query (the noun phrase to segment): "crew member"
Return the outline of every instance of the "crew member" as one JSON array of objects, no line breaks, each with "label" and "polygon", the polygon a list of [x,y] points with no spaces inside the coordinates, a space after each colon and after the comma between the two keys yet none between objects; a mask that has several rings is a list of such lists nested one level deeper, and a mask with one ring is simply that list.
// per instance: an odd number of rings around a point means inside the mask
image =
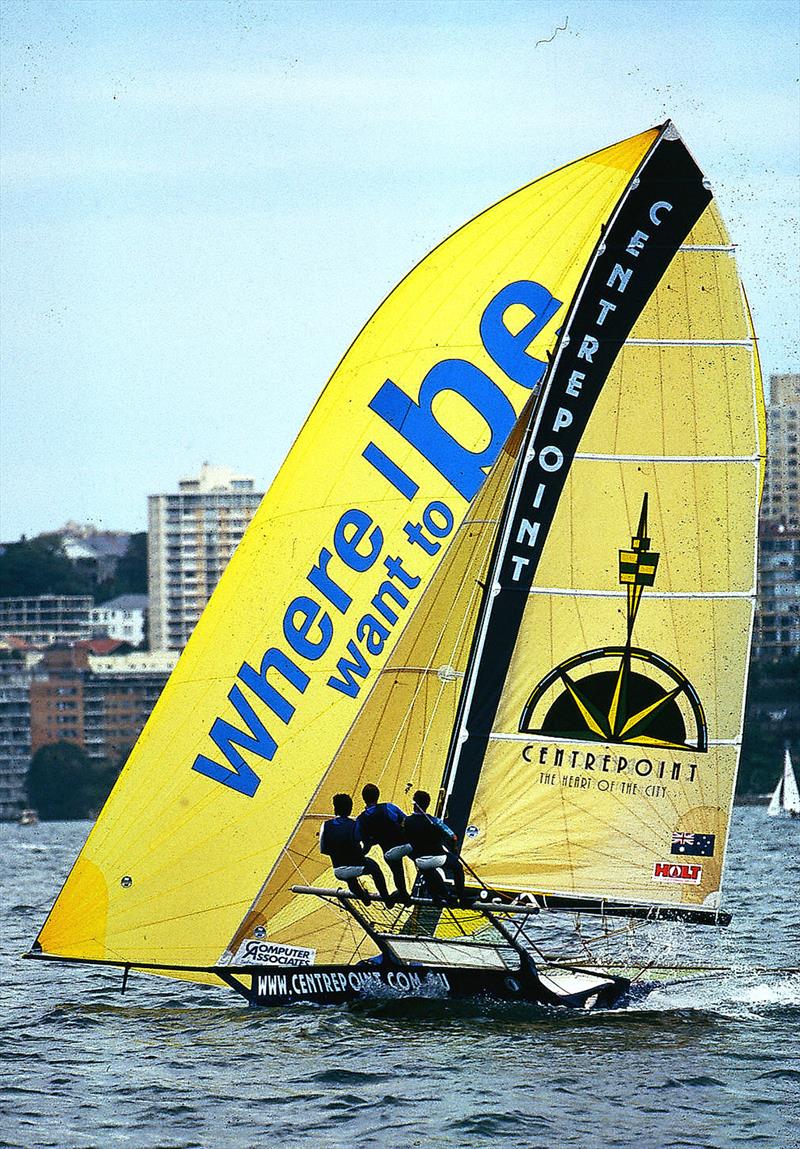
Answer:
[{"label": "crew member", "polygon": [[423,877],[432,899],[439,903],[448,898],[449,892],[441,873],[442,869],[452,879],[455,900],[463,904],[465,899],[465,882],[463,868],[459,859],[452,849],[456,841],[456,835],[443,820],[428,813],[431,799],[429,793],[419,790],[413,796],[414,812],[404,820],[405,839],[410,846],[410,855]]},{"label": "crew member", "polygon": [[356,820],[350,817],[354,805],[349,794],[337,794],[332,798],[335,817],[324,822],[320,835],[320,852],[331,857],[335,877],[346,882],[351,892],[368,904],[371,897],[357,880],[365,874],[371,877],[379,894],[389,905],[394,900],[389,894],[385,879],[379,865],[372,859],[366,856]]},{"label": "crew member", "polygon": [[396,890],[395,899],[408,903],[408,894],[403,865],[403,858],[409,855],[411,850],[404,835],[403,826],[405,816],[402,810],[393,803],[379,803],[380,792],[375,784],[366,784],[361,792],[366,807],[356,820],[359,835],[367,851],[377,844],[380,848],[394,880]]}]

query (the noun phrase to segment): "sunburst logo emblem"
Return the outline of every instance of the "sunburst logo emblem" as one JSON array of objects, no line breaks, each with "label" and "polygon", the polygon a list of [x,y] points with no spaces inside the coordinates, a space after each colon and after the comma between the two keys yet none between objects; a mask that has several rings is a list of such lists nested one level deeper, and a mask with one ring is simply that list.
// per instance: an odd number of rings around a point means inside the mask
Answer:
[{"label": "sunburst logo emblem", "polygon": [[675,749],[707,750],[707,730],[702,704],[693,686],[679,669],[659,655],[633,645],[633,631],[645,589],[654,586],[660,555],[652,549],[647,525],[648,495],[644,493],[637,533],[632,537],[630,549],[619,550],[619,581],[627,590],[627,631],[625,645],[604,647],[574,655],[549,672],[534,689],[523,710],[519,727],[521,733],[548,735],[562,739],[657,746]]}]

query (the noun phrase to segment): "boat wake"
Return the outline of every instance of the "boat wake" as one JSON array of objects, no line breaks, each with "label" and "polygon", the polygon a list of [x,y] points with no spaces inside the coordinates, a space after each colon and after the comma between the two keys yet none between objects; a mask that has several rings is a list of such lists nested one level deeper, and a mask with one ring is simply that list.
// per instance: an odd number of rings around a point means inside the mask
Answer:
[{"label": "boat wake", "polygon": [[346,1009],[351,1016],[364,1015],[386,1019],[456,1021],[477,1017],[487,1022],[526,1023],[552,1021],[586,1024],[647,1020],[672,1015],[741,1019],[780,1015],[800,1018],[800,973],[731,971],[687,980],[633,985],[633,999],[612,1008],[595,1008],[588,1010],[551,1006],[530,1002],[512,1002],[482,998],[456,1000],[445,998],[371,997],[348,1003]]},{"label": "boat wake", "polygon": [[780,1010],[800,1011],[800,974],[792,974],[732,971],[686,981],[639,987],[636,998],[624,1007],[624,1012],[674,1012],[695,1011],[740,1017]]}]

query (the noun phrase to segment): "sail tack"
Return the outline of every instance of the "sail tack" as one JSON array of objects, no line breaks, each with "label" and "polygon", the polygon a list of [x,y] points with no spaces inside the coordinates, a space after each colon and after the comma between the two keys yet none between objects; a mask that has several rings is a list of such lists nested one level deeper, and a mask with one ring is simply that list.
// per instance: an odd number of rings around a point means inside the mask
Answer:
[{"label": "sail tack", "polygon": [[[38,944],[47,955],[208,966],[227,948],[308,816],[310,804],[368,700],[392,715],[384,682],[399,696],[407,680],[404,660],[387,679],[383,675],[443,562],[458,559],[465,521],[521,412],[541,380],[598,240],[660,133],[654,129],[558,170],[485,211],[439,246],[389,295],[350,348],[321,396],[225,573],[40,934]],[[380,747],[391,762],[384,797],[400,799],[408,779],[436,772],[431,764],[415,770],[396,764],[391,739]],[[340,774],[343,789],[376,766],[371,743],[352,734],[353,759]],[[653,225],[671,234],[674,216],[662,206]],[[418,761],[420,730],[409,725],[408,752]]]}]

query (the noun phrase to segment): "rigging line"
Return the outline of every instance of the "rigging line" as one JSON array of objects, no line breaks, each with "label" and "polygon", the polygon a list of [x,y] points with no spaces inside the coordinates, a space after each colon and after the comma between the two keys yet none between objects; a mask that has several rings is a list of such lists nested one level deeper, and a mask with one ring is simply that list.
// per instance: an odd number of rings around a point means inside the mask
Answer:
[{"label": "rigging line", "polygon": [[[364,705],[356,714],[327,768],[323,772],[314,791],[298,819],[288,839],[280,849],[262,885],[251,904],[251,910],[259,904],[273,876],[277,871],[283,856],[289,852],[296,837],[305,824],[307,816],[312,810],[324,785],[339,762],[342,751],[356,727],[359,716],[363,713]],[[365,701],[365,706],[380,680],[380,675],[375,681]],[[378,731],[377,726],[370,747],[374,746],[374,741]],[[386,711],[389,701],[387,697],[382,713]],[[398,646],[402,639],[402,633],[398,640]]]},{"label": "rigging line", "polygon": [[[412,697],[407,704],[405,713],[401,721],[397,724],[395,737],[390,748],[387,758],[387,762],[391,760],[395,754],[400,737],[404,729],[410,722],[414,709],[418,703],[419,697],[424,685],[422,677],[417,683]],[[427,603],[427,610],[424,617],[420,619],[420,623],[424,624],[434,612],[439,598],[442,592],[441,581],[439,578],[438,585],[431,601]],[[444,558],[441,565],[434,574],[432,582],[427,589],[433,590],[437,577],[448,559],[457,558],[457,551],[451,552],[448,548],[448,553]],[[446,617],[440,641],[443,636],[450,618],[455,609],[457,596],[452,602]],[[413,771],[418,770],[423,750],[423,744],[421,743],[414,766]],[[435,654],[438,649],[438,645],[431,653],[428,670],[433,670],[432,662]],[[370,746],[371,750],[378,733],[377,726]],[[443,682],[440,691],[440,697],[443,692],[445,684]],[[454,543],[457,547],[462,540],[456,539]],[[424,594],[419,606],[423,606]]]},{"label": "rigging line", "polygon": [[[452,664],[463,642],[464,634],[472,616],[478,589],[472,584],[467,605],[460,613],[461,621],[449,653],[449,663]],[[451,601],[450,607],[445,617],[437,643],[431,653],[428,671],[433,671],[433,660],[440,658],[439,648],[444,639],[448,626],[458,604],[458,594]],[[403,721],[398,725],[397,734],[390,750],[390,756],[394,754],[401,731],[411,717],[413,710],[417,705],[424,680],[420,680],[411,699],[408,703]],[[444,695],[447,684],[443,680],[433,705],[433,714],[428,729],[433,725],[437,711]],[[424,751],[424,737],[421,741],[411,770],[412,774],[418,774]],[[484,553],[480,561],[481,571],[485,568],[488,552],[493,537],[490,531],[484,545]],[[428,616],[434,613],[436,603],[435,599],[428,612]],[[436,598],[442,595],[443,587],[439,586]],[[449,555],[443,561],[442,567],[448,561]],[[455,553],[453,561],[459,557]],[[488,478],[485,482],[489,483],[492,479]]]},{"label": "rigging line", "polygon": [[[605,830],[648,852],[652,847],[652,835],[664,830],[664,818],[659,818],[658,811],[648,811],[648,817],[641,811],[628,806],[624,808],[628,818],[635,818],[639,823],[643,832],[651,836],[644,840],[639,839],[626,829],[601,816],[595,808],[588,809],[574,800],[568,805],[579,814],[581,819],[592,819]],[[594,849],[603,856],[625,862],[624,855],[605,852],[596,844]],[[622,808],[618,801],[610,814],[612,818]],[[562,786],[562,804],[566,799],[566,788]],[[674,813],[678,809],[672,804]]]},{"label": "rigging line", "polygon": [[[463,649],[464,638],[471,621],[474,628],[473,616],[476,600],[479,594],[479,585],[477,580],[470,589],[467,607],[461,615],[461,622],[449,653],[449,664],[453,665],[457,652]],[[446,683],[442,681],[433,709],[434,716],[444,695]],[[486,540],[486,546],[480,564],[481,572],[485,570],[489,547],[493,537]],[[414,769],[418,771],[422,756],[424,744],[421,742],[415,762]],[[448,615],[447,622],[451,616],[454,609],[456,600],[454,599],[451,611]],[[460,672],[459,676],[463,681],[464,673]]]},{"label": "rigging line", "polygon": [[[211,913],[220,910],[224,910],[233,908],[242,904],[241,899],[237,899],[229,902],[218,903],[209,907],[205,907],[201,910],[193,910],[182,913],[178,913],[165,917],[154,918],[145,920],[137,924],[137,930],[151,926],[174,922],[184,921],[200,914]],[[119,932],[126,933],[132,932],[129,930]]]}]

